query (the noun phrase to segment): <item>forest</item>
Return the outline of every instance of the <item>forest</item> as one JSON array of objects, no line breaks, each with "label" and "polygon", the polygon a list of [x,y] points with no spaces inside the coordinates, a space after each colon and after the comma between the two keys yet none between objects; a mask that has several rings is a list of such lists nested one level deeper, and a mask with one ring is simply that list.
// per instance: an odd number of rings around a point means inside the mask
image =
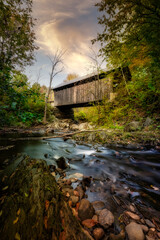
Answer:
[{"label": "forest", "polygon": [[[100,14],[97,22],[102,26],[103,32],[97,33],[97,37],[91,43],[100,42],[101,48],[99,53],[103,58],[106,64],[109,69],[121,69],[123,74],[123,68],[127,66],[131,74],[131,81],[126,82],[125,78],[118,84],[118,74],[117,72],[117,81],[115,78],[112,85],[116,87],[117,96],[113,102],[108,102],[105,98],[100,106],[92,106],[87,109],[83,109],[75,110],[75,120],[86,120],[98,125],[111,127],[118,126],[123,128],[129,121],[134,120],[141,121],[148,116],[152,118],[157,123],[157,127],[159,127],[158,119],[160,98],[160,41],[159,37],[160,33],[159,25],[160,19],[160,11],[159,2],[146,0],[141,2],[137,1],[102,1],[96,4],[97,10]],[[21,1],[12,1],[12,4],[8,1],[0,1],[1,20],[0,37],[0,86],[0,122],[1,126],[30,126],[43,123],[46,89],[35,83],[31,86],[23,71],[26,65],[33,64],[34,58],[34,53],[38,48],[35,43],[35,39],[34,26],[36,22],[32,15],[32,1],[25,1],[24,6]],[[49,105],[48,117],[50,113],[50,107]]]},{"label": "forest", "polygon": [[[160,35],[160,0],[97,0],[95,5],[85,0],[55,1],[45,0],[0,0],[0,239],[5,240],[121,240],[160,240],[160,163],[159,159],[160,153]],[[63,107],[71,98],[68,93],[73,92],[72,99],[79,99],[78,90],[84,93],[93,91],[95,95],[98,91],[100,80],[102,88],[106,87],[103,81],[107,81],[108,89],[113,89],[107,96],[103,90],[103,99],[97,101],[87,102],[87,107],[75,108],[71,106]],[[89,49],[93,49],[95,56],[91,55],[97,75],[88,74],[83,80],[81,64],[87,66]],[[30,65],[32,74],[39,58],[40,66],[36,81],[25,72]],[[55,87],[56,80],[68,65],[61,87]],[[46,68],[48,79],[43,76],[46,84],[40,84],[40,72],[42,67]],[[59,108],[52,105],[55,97],[56,106],[56,96],[65,102]],[[70,52],[62,48],[58,49],[56,44],[62,46],[71,46]],[[102,60],[105,70],[101,68],[98,58]],[[80,79],[84,82],[83,86],[76,84]],[[69,91],[65,91],[68,82],[71,86]],[[88,98],[82,95],[85,105]],[[47,50],[52,54],[44,57],[43,53],[47,54]],[[94,46],[98,46],[98,54],[94,50]],[[92,24],[96,14],[96,25]],[[53,96],[53,89],[58,92]],[[87,40],[87,45],[83,38],[85,36]],[[69,65],[65,63],[65,55]],[[37,12],[40,17],[36,20]],[[72,71],[73,67],[79,71]],[[88,86],[85,92],[84,86]],[[47,59],[50,64],[48,68]]]}]

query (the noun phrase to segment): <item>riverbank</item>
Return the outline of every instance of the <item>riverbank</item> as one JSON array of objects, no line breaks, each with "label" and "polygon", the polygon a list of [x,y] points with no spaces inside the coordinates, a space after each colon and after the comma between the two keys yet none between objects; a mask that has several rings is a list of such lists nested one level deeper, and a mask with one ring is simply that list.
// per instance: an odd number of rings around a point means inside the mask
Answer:
[{"label": "riverbank", "polygon": [[102,128],[98,129],[94,126],[93,126],[86,122],[84,123],[79,123],[69,120],[59,120],[51,124],[41,125],[30,128],[11,128],[5,127],[7,128],[0,129],[0,140],[12,140],[16,139],[23,140],[35,140],[52,137],[58,136],[68,138],[72,136],[75,140],[80,141],[84,141],[92,144],[97,143],[103,144],[107,146],[115,146],[137,148],[145,147],[156,148],[158,151],[160,148],[160,131],[157,129],[153,130],[149,130],[143,129],[145,130],[133,129],[108,129]]}]

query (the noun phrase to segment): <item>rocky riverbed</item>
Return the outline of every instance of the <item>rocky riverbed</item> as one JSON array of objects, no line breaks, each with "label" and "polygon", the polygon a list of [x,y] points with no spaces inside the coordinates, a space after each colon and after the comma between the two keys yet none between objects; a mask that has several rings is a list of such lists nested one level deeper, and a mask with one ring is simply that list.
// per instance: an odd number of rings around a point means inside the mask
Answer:
[{"label": "rocky riverbed", "polygon": [[[4,145],[1,156],[1,191],[2,195],[0,200],[2,205],[5,203],[5,196],[12,193],[7,180],[23,159],[15,160],[14,155],[18,153],[26,152],[32,158],[41,158],[47,163],[50,174],[53,179],[53,186],[55,183],[54,178],[57,180],[58,187],[62,194],[64,199],[72,213],[77,220],[89,239],[146,239],[160,239],[160,209],[159,198],[160,194],[159,161],[159,154],[158,150],[139,147],[129,148],[129,144],[127,148],[120,147],[109,148],[98,144],[92,144],[84,142],[80,144],[72,139],[64,138],[53,138],[53,139],[25,141],[11,141],[10,147]],[[63,228],[59,231],[59,239],[79,239],[78,231],[75,238],[68,238]],[[45,214],[45,201],[50,199],[43,200],[43,210]],[[16,212],[16,216],[12,223],[19,218]],[[19,232],[15,239],[20,239]],[[7,158],[7,154],[12,152],[11,156]],[[43,223],[44,230],[46,223],[46,219]],[[0,213],[4,214],[3,208]]]}]

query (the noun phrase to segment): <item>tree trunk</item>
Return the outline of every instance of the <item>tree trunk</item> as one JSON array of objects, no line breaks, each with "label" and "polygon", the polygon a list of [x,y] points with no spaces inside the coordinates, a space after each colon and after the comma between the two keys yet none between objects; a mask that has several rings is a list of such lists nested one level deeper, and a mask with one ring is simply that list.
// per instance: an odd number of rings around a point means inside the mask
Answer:
[{"label": "tree trunk", "polygon": [[47,108],[48,98],[46,96],[45,103],[44,116],[43,121],[44,125],[46,122]]}]

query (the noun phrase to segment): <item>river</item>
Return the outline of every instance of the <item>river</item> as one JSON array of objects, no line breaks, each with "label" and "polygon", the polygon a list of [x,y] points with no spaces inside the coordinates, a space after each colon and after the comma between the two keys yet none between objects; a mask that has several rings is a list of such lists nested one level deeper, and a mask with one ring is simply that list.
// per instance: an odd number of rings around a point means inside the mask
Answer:
[{"label": "river", "polygon": [[[1,151],[0,159],[1,165],[0,174],[4,176],[9,169],[14,168],[15,165],[13,163],[15,154],[20,153],[25,153],[31,157],[45,160],[48,165],[56,165],[56,161],[61,157],[65,157],[69,166],[66,170],[66,178],[76,177],[80,179],[84,176],[90,176],[92,180],[90,185],[86,192],[86,196],[91,203],[96,200],[100,200],[106,202],[113,191],[119,200],[120,199],[127,204],[128,202],[132,202],[145,205],[147,208],[151,207],[159,211],[160,207],[160,152],[153,149],[146,149],[138,150],[140,149],[109,148],[98,144],[94,145],[88,144],[79,144],[71,139],[65,141],[61,138],[53,138],[53,139],[30,141],[3,142],[3,144],[12,145],[14,147],[6,151]],[[74,183],[75,187],[79,183]]]}]

